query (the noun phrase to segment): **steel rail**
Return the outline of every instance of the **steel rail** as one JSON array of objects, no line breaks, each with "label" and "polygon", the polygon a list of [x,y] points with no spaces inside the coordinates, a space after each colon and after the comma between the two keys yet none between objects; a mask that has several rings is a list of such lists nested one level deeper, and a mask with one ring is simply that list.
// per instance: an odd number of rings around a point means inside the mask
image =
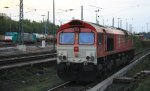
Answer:
[{"label": "steel rail", "polygon": [[31,56],[33,55],[29,56],[21,57],[11,58],[3,60],[0,60],[0,70],[5,69],[11,68],[24,66],[29,65],[41,63],[47,62],[51,62],[55,61],[56,63],[56,53],[52,53],[50,54],[45,54],[37,55]]},{"label": "steel rail", "polygon": [[30,65],[42,63],[49,62],[50,62],[54,61],[52,62],[56,61],[56,58],[54,58],[48,59],[50,58],[47,59],[39,60],[27,62],[18,63],[7,65],[0,66],[0,70],[5,69],[13,68],[25,66]]},{"label": "steel rail", "polygon": [[66,82],[57,86],[52,88],[46,91],[53,91],[54,90],[67,84],[71,82],[69,81],[67,82]]},{"label": "steel rail", "polygon": [[55,56],[56,54],[57,53],[53,53],[49,54],[45,54],[35,55],[27,56],[17,57],[5,59],[0,60],[0,62],[2,62],[12,60],[18,60],[22,59],[35,58],[40,57],[51,56]]}]

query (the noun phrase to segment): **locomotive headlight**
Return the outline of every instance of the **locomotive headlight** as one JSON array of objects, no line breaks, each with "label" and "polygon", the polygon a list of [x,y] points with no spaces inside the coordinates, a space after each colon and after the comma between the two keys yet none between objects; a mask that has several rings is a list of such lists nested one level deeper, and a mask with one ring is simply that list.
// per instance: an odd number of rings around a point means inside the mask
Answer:
[{"label": "locomotive headlight", "polygon": [[63,60],[66,60],[68,58],[65,56],[63,56]]},{"label": "locomotive headlight", "polygon": [[67,60],[67,51],[58,51],[58,59],[62,61],[65,60]]},{"label": "locomotive headlight", "polygon": [[63,58],[64,57],[60,55],[59,57],[58,55],[59,60],[62,60]]},{"label": "locomotive headlight", "polygon": [[90,61],[94,61],[95,59],[95,51],[87,51],[86,54],[86,60]]},{"label": "locomotive headlight", "polygon": [[86,56],[86,59],[89,60],[90,60],[90,56]]}]

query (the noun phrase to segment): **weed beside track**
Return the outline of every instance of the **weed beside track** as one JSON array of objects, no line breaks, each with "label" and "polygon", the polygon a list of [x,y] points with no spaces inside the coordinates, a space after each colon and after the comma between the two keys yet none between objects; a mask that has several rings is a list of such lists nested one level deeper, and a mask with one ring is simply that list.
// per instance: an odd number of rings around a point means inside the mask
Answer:
[{"label": "weed beside track", "polygon": [[27,67],[17,68],[6,70],[0,71],[0,91],[45,91],[49,89],[47,88],[53,87],[59,84],[63,83],[64,82],[60,79],[59,78],[56,74],[55,68],[54,66],[50,67],[28,66]]}]

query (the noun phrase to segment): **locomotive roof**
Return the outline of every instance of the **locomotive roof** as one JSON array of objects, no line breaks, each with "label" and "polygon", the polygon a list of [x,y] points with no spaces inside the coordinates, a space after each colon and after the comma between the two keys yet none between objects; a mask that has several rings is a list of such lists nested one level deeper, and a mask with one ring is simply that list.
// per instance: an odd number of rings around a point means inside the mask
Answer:
[{"label": "locomotive roof", "polygon": [[103,32],[111,34],[116,34],[125,35],[125,34],[129,35],[131,34],[127,31],[123,29],[119,28],[112,27],[108,26],[99,25],[94,23],[88,23],[91,25],[94,27],[95,27],[96,31],[101,33],[105,33]]},{"label": "locomotive roof", "polygon": [[89,22],[87,22],[79,20],[74,20],[70,21],[70,22],[63,25],[62,25],[58,31],[58,32],[64,29],[72,27],[83,27],[88,28],[99,33],[113,34],[126,35],[130,35],[132,34],[127,31],[123,29],[119,28],[110,27],[104,26],[97,24]]}]

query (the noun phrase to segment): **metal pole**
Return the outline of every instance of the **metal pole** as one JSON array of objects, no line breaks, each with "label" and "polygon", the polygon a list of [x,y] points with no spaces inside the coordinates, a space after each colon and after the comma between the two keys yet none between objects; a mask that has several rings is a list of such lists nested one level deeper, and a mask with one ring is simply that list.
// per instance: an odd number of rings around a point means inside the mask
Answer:
[{"label": "metal pole", "polygon": [[42,34],[43,32],[43,36],[44,38],[46,27],[46,26],[44,18],[45,15],[41,15],[43,19],[42,22],[43,30]]},{"label": "metal pole", "polygon": [[96,14],[96,24],[98,24],[99,23],[98,18],[98,14],[97,13],[99,12],[99,8],[98,10],[95,10]]},{"label": "metal pole", "polygon": [[[53,39],[55,40],[55,1],[53,0]],[[55,51],[55,42],[54,40],[53,43],[53,48]]]},{"label": "metal pole", "polygon": [[128,23],[126,18],[126,29],[128,32]]},{"label": "metal pole", "polygon": [[46,27],[47,29],[46,25],[46,21],[43,17],[44,27],[44,33],[46,36]]},{"label": "metal pole", "polygon": [[133,28],[131,23],[129,26],[129,30],[132,34],[132,30]]},{"label": "metal pole", "polygon": [[44,21],[44,16],[42,22],[43,20],[43,38],[44,36],[44,32],[45,28]]},{"label": "metal pole", "polygon": [[98,22],[97,16],[98,16],[96,11],[96,25]]},{"label": "metal pole", "polygon": [[114,27],[114,18],[113,16],[112,23],[112,27]]},{"label": "metal pole", "polygon": [[126,29],[128,32],[128,21],[126,24]]},{"label": "metal pole", "polygon": [[148,27],[149,23],[145,23],[147,24],[147,34],[149,32],[148,29]]},{"label": "metal pole", "polygon": [[48,12],[47,23],[47,30],[46,32],[48,35],[49,31],[48,33],[49,25],[49,10]]},{"label": "metal pole", "polygon": [[83,20],[83,6],[81,6],[81,20]]},{"label": "metal pole", "polygon": [[118,18],[118,29],[120,25],[119,24],[120,18]]},{"label": "metal pole", "polygon": [[23,31],[24,33],[23,28],[23,15],[24,17],[23,12],[23,0],[20,0],[20,12],[19,16],[20,14],[19,19],[19,43],[23,44],[24,42],[23,37],[22,39],[23,35]]},{"label": "metal pole", "polygon": [[120,20],[120,28],[122,28],[122,20]]}]

